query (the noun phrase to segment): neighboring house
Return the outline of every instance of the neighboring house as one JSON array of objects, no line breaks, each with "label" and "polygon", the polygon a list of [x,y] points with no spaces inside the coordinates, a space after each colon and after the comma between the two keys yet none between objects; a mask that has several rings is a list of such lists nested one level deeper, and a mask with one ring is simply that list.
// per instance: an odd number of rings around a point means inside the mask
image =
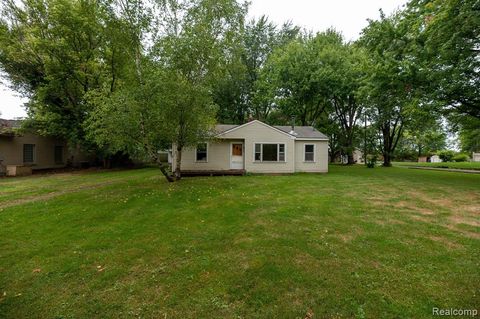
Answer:
[{"label": "neighboring house", "polygon": [[431,156],[422,156],[418,157],[418,158],[417,162],[422,163],[438,163],[442,162],[442,161],[438,155],[435,155]]},{"label": "neighboring house", "polygon": [[435,163],[440,163],[442,162],[441,158],[437,155],[433,155],[432,157],[431,155],[430,162]]},{"label": "neighboring house", "polygon": [[78,165],[83,161],[89,160],[78,151],[72,152],[68,149],[67,144],[64,140],[53,137],[45,137],[29,132],[19,132],[21,121],[17,120],[8,120],[0,119],[0,173],[5,172],[7,166],[29,167],[33,170],[45,169],[62,168],[68,165]]},{"label": "neighboring house", "polygon": [[472,156],[472,161],[475,162],[480,162],[480,153],[473,153]]},{"label": "neighboring house", "polygon": [[[328,137],[309,126],[271,126],[260,121],[255,120],[242,125],[216,125],[215,130],[215,137],[192,148],[184,149],[182,153],[181,166],[182,172],[202,172],[241,171],[255,173],[282,173],[305,172],[328,172]],[[174,155],[172,162],[174,170],[176,161]]]},{"label": "neighboring house", "polygon": [[[360,163],[364,164],[363,151],[357,148],[356,148],[353,153],[353,158],[355,163]],[[348,158],[347,161],[348,163]]]}]

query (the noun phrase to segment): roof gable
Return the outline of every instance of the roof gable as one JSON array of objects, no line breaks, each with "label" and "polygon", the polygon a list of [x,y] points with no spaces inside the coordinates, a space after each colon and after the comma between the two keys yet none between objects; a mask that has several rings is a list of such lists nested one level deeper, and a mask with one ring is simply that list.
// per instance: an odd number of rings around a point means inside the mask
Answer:
[{"label": "roof gable", "polygon": [[[294,138],[296,137],[275,127],[267,124],[258,120],[254,120],[244,124],[233,127],[228,129],[217,135],[217,137],[221,137],[220,138],[226,134],[231,133],[240,129],[243,128],[247,127],[254,124],[259,124],[286,136],[290,138]],[[217,126],[221,129],[225,127],[225,125],[219,125],[221,126]]]},{"label": "roof gable", "polygon": [[317,130],[311,126],[296,126],[294,131],[292,134],[291,126],[272,126],[258,120],[254,120],[241,125],[228,125],[220,124],[216,125],[215,130],[218,138],[222,138],[226,134],[233,132],[239,129],[247,127],[255,123],[260,124],[273,130],[277,132],[285,135],[293,139],[328,140],[328,137]]}]

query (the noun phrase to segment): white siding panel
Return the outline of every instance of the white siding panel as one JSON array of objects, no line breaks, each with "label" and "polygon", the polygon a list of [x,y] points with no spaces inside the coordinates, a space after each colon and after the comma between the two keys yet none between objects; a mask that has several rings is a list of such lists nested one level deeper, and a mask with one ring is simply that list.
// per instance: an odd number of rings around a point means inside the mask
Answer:
[{"label": "white siding panel", "polygon": [[[303,141],[299,140],[295,142],[295,172],[328,172],[328,141]],[[315,145],[315,158],[314,162],[304,162],[304,152],[305,144],[311,144]]]}]

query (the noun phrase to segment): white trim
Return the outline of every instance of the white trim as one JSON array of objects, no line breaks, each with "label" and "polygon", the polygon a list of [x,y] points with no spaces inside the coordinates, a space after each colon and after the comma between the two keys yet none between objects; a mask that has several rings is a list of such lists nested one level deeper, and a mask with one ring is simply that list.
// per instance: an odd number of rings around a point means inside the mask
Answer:
[{"label": "white trim", "polygon": [[[304,143],[303,146],[303,162],[306,163],[314,163],[316,162],[315,157],[316,159],[316,145],[314,144],[308,143]],[[311,161],[307,161],[306,158],[306,146],[309,145],[313,146],[313,160]]]},{"label": "white trim", "polygon": [[230,169],[234,169],[232,167],[232,158],[233,144],[241,144],[242,146],[242,155],[243,161],[242,166],[244,166],[240,169],[245,169],[245,146],[244,142],[230,142],[229,157],[229,165]]},{"label": "white trim", "polygon": [[[283,142],[253,142],[253,163],[287,163],[287,144]],[[255,145],[257,144],[263,145],[266,144],[272,144],[277,145],[277,161],[263,161],[263,147],[261,147],[260,152],[260,159],[259,161],[255,160],[256,151],[255,150]],[[279,160],[280,149],[279,145],[284,145],[284,160],[282,161]]]},{"label": "white trim", "polygon": [[258,123],[263,125],[276,131],[291,138],[291,139],[295,139],[295,136],[294,136],[274,127],[262,122],[258,120],[254,120],[238,126],[237,126],[226,131],[217,135],[216,137],[219,137],[225,134],[232,132],[236,130],[252,124],[254,123]]},{"label": "white trim", "polygon": [[[209,143],[207,142],[199,142],[201,143],[197,143],[197,145],[195,147],[195,163],[208,163],[208,157]],[[206,144],[206,160],[204,160],[198,161],[197,158],[197,150],[198,144]]]}]

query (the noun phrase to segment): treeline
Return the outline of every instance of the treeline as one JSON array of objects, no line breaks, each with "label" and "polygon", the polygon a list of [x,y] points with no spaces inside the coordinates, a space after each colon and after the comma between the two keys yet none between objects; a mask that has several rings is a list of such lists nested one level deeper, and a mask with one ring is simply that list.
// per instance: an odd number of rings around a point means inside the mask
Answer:
[{"label": "treeline", "polygon": [[[455,0],[413,0],[402,10],[369,23],[358,41],[348,42],[334,29],[314,34],[287,23],[278,27],[265,17],[254,20],[246,20],[248,6],[233,0],[159,0],[132,1],[124,0],[29,0],[19,1],[1,0],[0,41],[0,66],[16,90],[28,96],[29,124],[44,134],[57,135],[106,157],[121,152],[137,158],[158,162],[158,150],[175,145],[176,158],[180,161],[183,148],[193,145],[210,134],[214,122],[242,124],[252,118],[275,124],[288,124],[294,120],[299,125],[312,125],[329,135],[331,159],[344,154],[352,163],[354,149],[360,147],[370,154],[381,153],[387,167],[398,151],[413,150],[421,154],[446,147],[443,123],[459,132],[465,151],[476,150],[480,144],[479,69],[479,2]],[[171,180],[180,178],[180,170],[171,174],[161,165],[163,173]]]}]

